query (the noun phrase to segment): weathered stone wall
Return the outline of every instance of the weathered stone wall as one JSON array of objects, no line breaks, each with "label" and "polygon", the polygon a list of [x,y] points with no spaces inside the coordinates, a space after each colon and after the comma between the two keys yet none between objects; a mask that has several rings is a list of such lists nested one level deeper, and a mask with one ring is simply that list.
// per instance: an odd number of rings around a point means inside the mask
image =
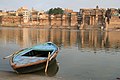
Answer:
[{"label": "weathered stone wall", "polygon": [[0,21],[1,25],[12,26],[10,25],[16,26],[23,23],[23,17],[17,16],[1,16],[1,20]]},{"label": "weathered stone wall", "polygon": [[120,18],[117,16],[112,16],[110,20],[110,24],[120,24]]},{"label": "weathered stone wall", "polygon": [[110,20],[110,24],[108,24],[108,28],[119,28],[120,30],[120,18],[117,16],[112,16]]}]

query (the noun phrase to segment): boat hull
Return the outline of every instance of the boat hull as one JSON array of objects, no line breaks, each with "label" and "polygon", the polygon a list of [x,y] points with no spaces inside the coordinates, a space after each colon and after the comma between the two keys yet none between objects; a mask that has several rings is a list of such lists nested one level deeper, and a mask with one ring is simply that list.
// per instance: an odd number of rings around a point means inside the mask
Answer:
[{"label": "boat hull", "polygon": [[[41,63],[29,66],[23,67],[18,68],[14,69],[17,73],[27,73],[43,70],[41,69],[45,69],[46,63],[47,62],[42,62],[44,63]],[[49,66],[52,65],[55,60],[56,59],[52,59],[49,63]]]}]

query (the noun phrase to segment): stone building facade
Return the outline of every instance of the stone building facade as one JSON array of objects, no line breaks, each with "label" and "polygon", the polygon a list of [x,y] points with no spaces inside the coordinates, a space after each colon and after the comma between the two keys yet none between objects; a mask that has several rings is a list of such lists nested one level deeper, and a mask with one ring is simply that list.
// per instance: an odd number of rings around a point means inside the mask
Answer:
[{"label": "stone building facade", "polygon": [[9,25],[13,24],[13,26],[16,25],[26,26],[30,27],[35,26],[39,27],[44,26],[48,26],[54,28],[58,27],[61,28],[77,28],[81,29],[94,28],[120,28],[119,26],[120,24],[120,14],[117,9],[112,8],[111,11],[111,16],[109,24],[107,22],[106,15],[105,17],[106,9],[100,8],[99,7],[86,9],[80,9],[80,11],[78,12],[74,12],[73,10],[67,9],[64,10],[64,14],[53,15],[47,14],[47,13],[43,11],[43,12],[38,11],[32,8],[33,9],[29,11],[27,8],[23,7],[22,7],[20,8],[16,11],[10,12],[0,12],[0,24],[3,25]]},{"label": "stone building facade", "polygon": [[4,26],[17,26],[23,23],[23,17],[17,16],[1,16],[0,19],[0,23]]}]

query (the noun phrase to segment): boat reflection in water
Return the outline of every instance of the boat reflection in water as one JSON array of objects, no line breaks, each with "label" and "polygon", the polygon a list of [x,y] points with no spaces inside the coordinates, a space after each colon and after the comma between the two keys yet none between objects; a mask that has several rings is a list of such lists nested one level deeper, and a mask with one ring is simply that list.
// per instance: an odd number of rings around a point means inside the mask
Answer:
[{"label": "boat reflection in water", "polygon": [[[41,71],[31,72],[34,74],[42,75],[42,76],[46,75],[50,77],[52,77],[56,75],[59,70],[59,66],[57,60],[55,58],[51,65],[48,65],[48,68],[46,73],[45,74],[45,69],[39,70]],[[50,63],[49,62],[49,64],[50,64]]]},{"label": "boat reflection in water", "polygon": [[47,76],[50,76],[51,77],[56,75],[59,69],[59,66],[57,60],[55,59],[53,63],[51,64],[53,65],[49,65],[48,68],[47,72]]}]

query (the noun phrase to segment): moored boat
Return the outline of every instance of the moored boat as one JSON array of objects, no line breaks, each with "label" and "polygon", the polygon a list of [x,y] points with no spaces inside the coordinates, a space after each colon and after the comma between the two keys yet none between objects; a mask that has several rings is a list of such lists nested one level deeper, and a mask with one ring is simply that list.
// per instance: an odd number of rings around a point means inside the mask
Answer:
[{"label": "moored boat", "polygon": [[45,69],[46,66],[49,66],[45,63],[48,63],[49,61],[49,65],[53,65],[52,64],[54,61],[58,53],[59,48],[53,43],[52,42],[48,42],[46,43],[37,45],[30,48],[27,48],[19,51],[12,55],[12,57],[10,59],[10,63],[13,69],[18,73],[27,73],[37,71],[43,69]]}]

